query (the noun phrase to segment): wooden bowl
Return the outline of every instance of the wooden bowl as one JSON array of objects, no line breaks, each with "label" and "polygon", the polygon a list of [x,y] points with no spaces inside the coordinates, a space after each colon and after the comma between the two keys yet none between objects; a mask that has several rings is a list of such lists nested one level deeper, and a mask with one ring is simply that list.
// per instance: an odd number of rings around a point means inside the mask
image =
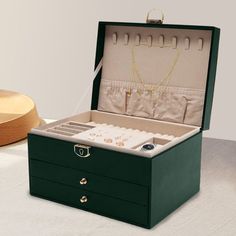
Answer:
[{"label": "wooden bowl", "polygon": [[22,94],[14,92],[4,90],[0,90],[0,146],[12,143],[18,141],[27,137],[27,133],[33,128],[38,126],[40,124],[40,120],[34,102],[28,97]]}]

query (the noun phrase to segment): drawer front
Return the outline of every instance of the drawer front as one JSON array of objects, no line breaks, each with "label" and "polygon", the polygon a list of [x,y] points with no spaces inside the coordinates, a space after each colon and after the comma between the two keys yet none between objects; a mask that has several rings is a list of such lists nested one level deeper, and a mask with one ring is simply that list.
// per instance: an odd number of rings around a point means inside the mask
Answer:
[{"label": "drawer front", "polygon": [[90,173],[80,171],[73,169],[55,165],[35,160],[30,160],[30,175],[33,176],[61,183],[86,190],[103,194],[109,196],[143,205],[147,205],[148,197],[148,188],[144,186],[129,183],[105,177],[94,175]]},{"label": "drawer front", "polygon": [[123,180],[134,183],[144,185],[149,185],[150,175],[150,169],[151,159],[137,156],[133,155],[100,148],[92,147],[90,149],[90,156],[85,158],[77,155],[74,151],[74,147],[76,143],[61,140],[37,135],[29,134],[28,138],[29,152],[29,157],[32,159],[39,160],[60,165],[67,167],[76,169],[81,170],[85,170],[88,172],[100,175]]},{"label": "drawer front", "polygon": [[45,198],[54,201],[72,206],[86,210],[103,215],[113,218],[144,226],[146,226],[147,222],[147,207],[139,205],[121,200],[90,192],[72,187],[40,179],[41,178],[31,177],[30,180],[30,193],[33,195]]}]

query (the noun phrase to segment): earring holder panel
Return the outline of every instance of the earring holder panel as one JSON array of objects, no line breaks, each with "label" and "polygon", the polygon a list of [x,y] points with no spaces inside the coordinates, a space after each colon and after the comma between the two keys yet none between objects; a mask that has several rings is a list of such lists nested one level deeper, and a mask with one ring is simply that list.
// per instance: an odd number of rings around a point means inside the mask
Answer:
[{"label": "earring holder panel", "polygon": [[160,47],[158,48],[168,47],[173,49],[177,49],[179,45],[177,44],[182,44],[184,45],[184,49],[187,50],[193,49],[195,50],[202,51],[204,46],[204,39],[201,37],[196,37],[192,39],[188,35],[184,37],[180,36],[178,37],[174,35],[168,35],[170,34],[164,35],[162,34],[158,36],[156,35],[140,35],[142,34],[138,33],[137,32],[135,36],[132,32],[131,34],[125,33],[123,34],[121,31],[118,35],[118,32],[114,32],[111,36],[114,47],[115,46],[119,43],[125,45],[123,46],[128,46],[133,43],[136,47],[141,45],[151,47]]}]

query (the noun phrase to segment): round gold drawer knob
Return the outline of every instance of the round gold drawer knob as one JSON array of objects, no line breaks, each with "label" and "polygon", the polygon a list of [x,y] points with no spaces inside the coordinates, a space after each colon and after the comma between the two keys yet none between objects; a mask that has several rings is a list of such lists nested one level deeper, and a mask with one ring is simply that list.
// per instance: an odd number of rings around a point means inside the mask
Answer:
[{"label": "round gold drawer knob", "polygon": [[85,203],[89,200],[88,199],[86,196],[82,196],[80,199],[81,204],[82,203]]},{"label": "round gold drawer knob", "polygon": [[88,182],[86,178],[82,178],[80,181],[80,185],[86,185]]}]

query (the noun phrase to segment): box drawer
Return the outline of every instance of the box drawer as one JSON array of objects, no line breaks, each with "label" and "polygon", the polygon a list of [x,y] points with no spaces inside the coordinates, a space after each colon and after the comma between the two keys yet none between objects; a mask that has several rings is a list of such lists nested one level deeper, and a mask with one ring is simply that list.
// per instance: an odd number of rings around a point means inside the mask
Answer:
[{"label": "box drawer", "polygon": [[107,196],[94,193],[80,189],[65,185],[60,184],[53,182],[48,181],[35,177],[30,177],[30,194],[41,197],[61,203],[79,208],[103,215],[113,218],[144,226],[146,226],[147,222],[147,216],[148,216],[146,207],[118,199],[112,198]]},{"label": "box drawer", "polygon": [[84,172],[73,169],[47,163],[35,160],[30,160],[30,175],[44,179],[51,180],[60,183],[66,184],[74,187],[78,187],[82,189],[103,194],[113,197],[137,203],[138,204],[147,205],[148,199],[148,188],[144,186],[129,183],[122,181],[100,176],[95,175],[87,172]]},{"label": "box drawer", "polygon": [[82,170],[99,175],[123,180],[137,184],[144,185],[148,185],[150,177],[150,166],[151,162],[149,158],[145,158],[129,154],[121,153],[115,151],[94,147],[90,147],[90,156],[86,158],[80,157],[74,153],[74,149],[75,143],[33,134],[29,134],[28,138],[29,156],[30,159],[34,159],[56,164],[75,169]]}]

